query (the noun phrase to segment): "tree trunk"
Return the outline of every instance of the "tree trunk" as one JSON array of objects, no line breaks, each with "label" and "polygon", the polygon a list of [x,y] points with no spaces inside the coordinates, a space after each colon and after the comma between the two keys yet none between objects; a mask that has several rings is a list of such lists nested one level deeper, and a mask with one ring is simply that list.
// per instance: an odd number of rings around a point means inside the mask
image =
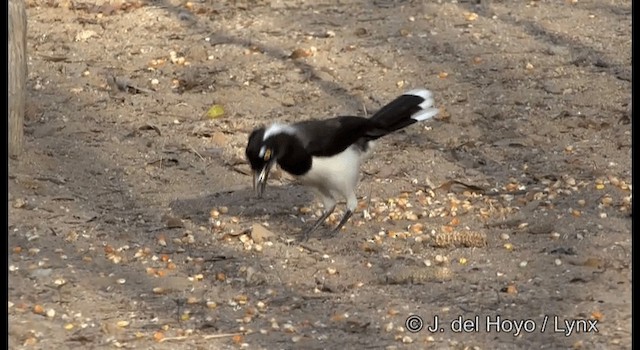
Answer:
[{"label": "tree trunk", "polygon": [[8,34],[9,76],[9,155],[13,158],[18,157],[23,150],[23,126],[25,109],[26,97],[27,59],[26,54],[27,20],[24,0],[9,0],[9,32]]}]

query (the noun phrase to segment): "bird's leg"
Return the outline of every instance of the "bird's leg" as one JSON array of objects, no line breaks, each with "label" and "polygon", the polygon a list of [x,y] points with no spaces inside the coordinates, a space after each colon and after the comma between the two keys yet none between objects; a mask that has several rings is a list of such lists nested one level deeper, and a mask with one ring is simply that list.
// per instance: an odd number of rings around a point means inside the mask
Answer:
[{"label": "bird's leg", "polygon": [[305,241],[309,239],[310,234],[316,230],[331,214],[335,209],[335,204],[334,204],[326,210],[323,214],[311,227],[304,231],[304,232],[301,237],[300,241]]},{"label": "bird's leg", "polygon": [[323,204],[324,210],[323,214],[321,216],[314,224],[304,231],[300,238],[300,241],[304,241],[308,240],[309,236],[332,214],[335,209],[336,201],[330,192],[323,188],[314,188],[314,191]]},{"label": "bird's leg", "polygon": [[348,221],[353,214],[357,206],[357,197],[356,197],[354,192],[352,192],[347,198],[347,209],[342,218],[338,224],[331,232],[331,236],[335,236],[340,230]]},{"label": "bird's leg", "polygon": [[353,213],[353,211],[348,209],[345,213],[341,220],[336,227],[332,230],[331,235],[331,236],[335,236],[340,230],[347,222],[352,215]]}]

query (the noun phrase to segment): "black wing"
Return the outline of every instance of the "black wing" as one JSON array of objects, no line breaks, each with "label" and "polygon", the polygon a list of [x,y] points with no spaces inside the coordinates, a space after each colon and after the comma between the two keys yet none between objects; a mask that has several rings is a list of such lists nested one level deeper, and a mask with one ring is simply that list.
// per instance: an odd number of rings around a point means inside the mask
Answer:
[{"label": "black wing", "polygon": [[364,146],[366,142],[385,135],[387,132],[378,127],[377,123],[370,119],[352,116],[344,116],[323,120],[317,120],[305,121],[294,124],[296,131],[296,135],[302,142],[307,152],[313,156],[331,156],[340,153],[353,144]]}]

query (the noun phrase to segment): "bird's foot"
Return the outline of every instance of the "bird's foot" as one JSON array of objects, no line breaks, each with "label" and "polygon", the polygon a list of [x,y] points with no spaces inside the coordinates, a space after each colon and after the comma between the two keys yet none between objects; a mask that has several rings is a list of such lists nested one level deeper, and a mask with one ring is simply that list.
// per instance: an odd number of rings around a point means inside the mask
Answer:
[{"label": "bird's foot", "polygon": [[312,232],[315,231],[314,227],[311,227],[307,229],[301,234],[300,235],[298,239],[298,242],[307,242]]},{"label": "bird's foot", "polygon": [[326,211],[323,214],[313,225],[304,231],[301,235],[299,239],[300,242],[304,242],[308,240],[311,234],[312,233],[325,221],[334,210],[336,206],[333,206]]},{"label": "bird's foot", "polygon": [[338,225],[332,230],[330,232],[328,236],[331,237],[335,237],[337,234],[348,221],[352,215],[354,213],[350,210],[347,210]]}]

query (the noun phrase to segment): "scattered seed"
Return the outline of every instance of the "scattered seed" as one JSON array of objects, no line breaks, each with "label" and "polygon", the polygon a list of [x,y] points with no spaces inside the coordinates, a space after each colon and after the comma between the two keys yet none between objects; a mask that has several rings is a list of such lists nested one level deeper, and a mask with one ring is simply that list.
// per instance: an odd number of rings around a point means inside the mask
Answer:
[{"label": "scattered seed", "polygon": [[474,21],[478,19],[478,14],[473,12],[465,12],[463,15],[467,21]]},{"label": "scattered seed", "polygon": [[591,313],[591,318],[599,321],[603,321],[602,320],[604,317],[603,313],[599,311],[595,311]]},{"label": "scattered seed", "polygon": [[294,59],[296,59],[308,57],[312,55],[313,54],[312,50],[308,49],[299,48],[294,50],[293,51],[289,56],[289,58]]},{"label": "scattered seed", "polygon": [[503,290],[508,294],[517,294],[518,292],[517,288],[515,284],[510,284]]},{"label": "scattered seed", "polygon": [[216,275],[216,280],[221,281],[225,281],[226,279],[226,274],[223,272],[218,272]]},{"label": "scattered seed", "polygon": [[158,342],[162,341],[165,337],[164,333],[160,331],[156,331],[153,335],[153,339],[157,342]]},{"label": "scattered seed", "polygon": [[601,200],[602,205],[606,206],[610,206],[613,202],[613,198],[607,195],[608,196],[603,197]]},{"label": "scattered seed", "polygon": [[245,305],[246,304],[248,300],[248,296],[243,294],[241,294],[236,296],[232,299],[236,302],[241,305]]},{"label": "scattered seed", "polygon": [[154,289],[152,290],[154,294],[165,294],[167,292],[164,288],[160,287],[154,287],[156,288],[152,288]]},{"label": "scattered seed", "polygon": [[294,336],[291,339],[293,343],[295,343],[299,342],[302,338],[302,336],[298,335]]},{"label": "scattered seed", "polygon": [[41,305],[37,304],[33,306],[33,313],[41,315],[45,314],[45,310],[44,309]]},{"label": "scattered seed", "polygon": [[23,343],[24,346],[32,346],[36,344],[37,344],[38,341],[37,338],[33,337],[28,337]]}]

